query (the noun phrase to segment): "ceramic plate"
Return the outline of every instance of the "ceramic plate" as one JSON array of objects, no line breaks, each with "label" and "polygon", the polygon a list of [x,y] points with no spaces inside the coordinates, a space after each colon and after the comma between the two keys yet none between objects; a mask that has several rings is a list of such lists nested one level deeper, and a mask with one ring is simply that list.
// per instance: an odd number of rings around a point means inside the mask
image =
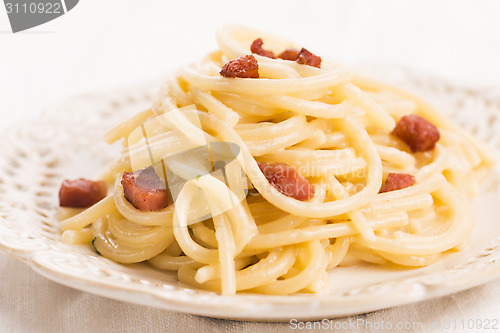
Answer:
[{"label": "ceramic plate", "polygon": [[[331,287],[322,295],[269,296],[246,294],[223,296],[210,292],[197,290],[179,283],[174,273],[156,271],[146,264],[120,265],[97,255],[90,246],[72,246],[61,243],[59,225],[54,217],[58,203],[57,194],[62,178],[95,177],[119,152],[119,146],[107,146],[102,139],[102,134],[119,122],[150,105],[152,94],[159,85],[155,83],[137,87],[71,98],[46,110],[37,118],[17,124],[0,136],[0,247],[13,257],[25,262],[45,277],[71,287],[120,300],[206,316],[247,320],[276,321],[292,319],[308,320],[346,316],[409,303],[457,292],[484,283],[500,276],[500,192],[498,172],[494,172],[481,193],[474,201],[478,225],[462,252],[449,252],[436,263],[424,268],[413,269],[377,266],[365,264],[330,271]],[[500,151],[500,95],[498,91],[484,90],[480,91],[451,85],[442,80],[401,69],[371,68],[385,79],[418,93],[433,102],[476,136],[490,143],[496,151]]]}]

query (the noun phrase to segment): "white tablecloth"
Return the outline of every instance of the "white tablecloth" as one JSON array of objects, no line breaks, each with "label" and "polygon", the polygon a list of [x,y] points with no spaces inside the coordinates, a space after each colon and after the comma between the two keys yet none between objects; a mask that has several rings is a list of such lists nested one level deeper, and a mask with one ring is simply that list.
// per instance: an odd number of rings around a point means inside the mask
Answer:
[{"label": "white tablecloth", "polygon": [[[283,35],[302,42],[315,53],[347,62],[381,61],[423,69],[449,79],[473,86],[500,85],[500,19],[500,1],[368,1],[280,1],[256,0],[249,3],[228,1],[181,1],[83,0],[67,15],[24,33],[12,34],[5,11],[0,8],[0,131],[14,122],[38,113],[43,106],[72,94],[105,89],[157,77],[181,65],[195,60],[216,47],[214,33],[223,23],[240,23]],[[248,332],[300,330],[299,324],[242,322],[214,319],[167,311],[115,301],[62,286],[41,277],[23,263],[16,262],[0,252],[0,332],[146,332],[164,331],[179,332]],[[445,332],[458,331],[474,332],[479,329],[467,329],[474,322],[500,326],[500,280],[446,297],[326,323],[339,331],[367,331],[371,328],[396,328],[402,324],[402,332],[413,325],[419,331]],[[354,320],[359,326],[351,326]]]}]

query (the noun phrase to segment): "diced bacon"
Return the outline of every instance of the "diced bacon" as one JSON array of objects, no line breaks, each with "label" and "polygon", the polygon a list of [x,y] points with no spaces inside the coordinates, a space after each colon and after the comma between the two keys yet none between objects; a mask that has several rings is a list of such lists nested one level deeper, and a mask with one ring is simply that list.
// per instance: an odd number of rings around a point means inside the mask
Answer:
[{"label": "diced bacon", "polygon": [[402,189],[410,186],[414,184],[415,183],[415,179],[413,175],[402,173],[389,173],[387,179],[385,183],[380,190],[379,193],[387,192]]},{"label": "diced bacon", "polygon": [[299,50],[295,49],[287,49],[277,56],[280,58],[284,60],[296,61],[298,59],[299,55]]},{"label": "diced bacon", "polygon": [[262,44],[263,46],[263,42],[261,38],[257,38],[259,39],[254,40],[251,45],[251,52],[257,54],[261,56],[267,57],[273,59],[277,58],[276,57],[272,51],[267,50],[263,49]]},{"label": "diced bacon", "polygon": [[[315,67],[320,68],[321,66],[321,57],[315,55],[303,47],[300,51],[293,49],[287,49],[280,54],[279,54],[278,58],[285,60],[295,61],[300,64],[304,64]],[[251,52],[262,56],[271,58],[275,60],[276,57],[272,51],[266,50],[262,47],[263,43],[262,39],[258,38],[252,42],[250,49],[251,49]],[[234,76],[229,76],[225,74],[224,75],[221,70],[221,75],[229,77],[236,77]],[[231,70],[228,74],[235,75],[231,74],[236,70]],[[226,66],[232,62],[230,62],[224,66],[223,71]],[[241,76],[235,76],[238,77],[243,77]]]},{"label": "diced bacon", "polygon": [[300,64],[304,64],[315,67],[320,68],[321,66],[321,57],[315,55],[306,49],[302,48],[299,53],[298,57],[296,61]]},{"label": "diced bacon", "polygon": [[251,55],[247,55],[242,57],[232,60],[225,64],[220,72],[221,75],[225,77],[232,78],[238,77],[239,78],[259,78],[259,74],[258,70],[259,68],[257,60]]},{"label": "diced bacon", "polygon": [[276,163],[268,164],[264,162],[258,162],[259,167],[268,181],[279,191],[285,195],[295,198],[295,199],[303,201],[311,199],[315,194],[314,187],[304,177],[299,174],[295,168],[285,163]]},{"label": "diced bacon", "polygon": [[126,172],[123,174],[121,183],[123,187],[125,198],[136,208],[142,211],[158,211],[172,204],[173,202],[170,192],[158,176],[153,167],[149,167],[135,172]]},{"label": "diced bacon", "polygon": [[107,195],[107,184],[103,181],[93,181],[81,178],[76,180],[64,180],[59,191],[59,199],[61,207],[84,208],[94,205]]},{"label": "diced bacon", "polygon": [[440,138],[440,134],[437,128],[430,122],[424,118],[415,114],[402,117],[397,123],[392,133],[394,135],[406,143],[410,148],[412,152],[421,152],[431,150],[434,148],[436,143]]}]

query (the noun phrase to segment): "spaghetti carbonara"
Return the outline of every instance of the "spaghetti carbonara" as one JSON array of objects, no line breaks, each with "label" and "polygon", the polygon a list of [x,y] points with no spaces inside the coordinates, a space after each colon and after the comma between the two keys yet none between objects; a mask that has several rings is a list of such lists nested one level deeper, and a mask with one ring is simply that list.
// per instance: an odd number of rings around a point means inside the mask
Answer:
[{"label": "spaghetti carbonara", "polygon": [[[69,243],[92,243],[98,253],[119,263],[147,262],[158,269],[176,271],[182,283],[228,295],[241,291],[268,294],[286,294],[326,291],[329,280],[328,271],[358,260],[381,264],[390,262],[407,266],[424,266],[436,261],[443,252],[461,247],[474,226],[474,216],[468,200],[493,162],[488,150],[424,101],[398,88],[361,77],[293,43],[262,32],[240,27],[225,27],[216,35],[220,49],[210,54],[200,62],[181,70],[164,84],[151,107],[112,129],[105,138],[108,143],[123,141],[122,156],[110,165],[100,181],[66,181],[61,188],[62,240]],[[103,180],[113,189],[106,197]]]}]

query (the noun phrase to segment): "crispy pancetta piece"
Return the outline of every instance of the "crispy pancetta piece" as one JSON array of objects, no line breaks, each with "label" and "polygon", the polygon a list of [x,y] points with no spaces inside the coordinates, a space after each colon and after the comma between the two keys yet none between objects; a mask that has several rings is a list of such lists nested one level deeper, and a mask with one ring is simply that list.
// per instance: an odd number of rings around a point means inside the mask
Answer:
[{"label": "crispy pancetta piece", "polygon": [[103,181],[93,181],[83,178],[73,180],[64,180],[59,191],[59,199],[61,207],[80,208],[85,208],[95,204],[107,196],[107,184]]},{"label": "crispy pancetta piece", "polygon": [[389,173],[385,183],[380,190],[379,193],[381,193],[402,189],[408,187],[414,184],[415,183],[415,179],[413,175],[402,173]]},{"label": "crispy pancetta piece", "polygon": [[440,134],[437,128],[430,122],[424,118],[415,114],[402,117],[397,123],[392,133],[394,135],[406,143],[410,148],[412,152],[422,152],[432,150],[440,137]]},{"label": "crispy pancetta piece", "polygon": [[257,60],[251,55],[248,55],[232,60],[225,64],[220,72],[222,76],[230,78],[259,78],[259,74],[258,70],[259,68]]},{"label": "crispy pancetta piece", "polygon": [[274,54],[274,52],[267,50],[263,49],[262,44],[263,46],[263,42],[261,38],[255,39],[252,43],[250,48],[252,53],[258,54],[258,55],[266,57],[273,59],[277,58],[276,57]]},{"label": "crispy pancetta piece", "polygon": [[259,167],[268,181],[279,191],[285,195],[295,198],[295,199],[303,201],[311,199],[315,195],[314,187],[309,182],[309,181],[299,174],[295,168],[285,163],[276,163],[268,164],[264,162],[258,162]]},{"label": "crispy pancetta piece", "polygon": [[123,187],[125,198],[136,208],[142,211],[158,211],[172,204],[173,202],[170,192],[163,182],[156,173],[153,167],[149,167],[135,172],[125,172],[122,177],[121,183]]}]

